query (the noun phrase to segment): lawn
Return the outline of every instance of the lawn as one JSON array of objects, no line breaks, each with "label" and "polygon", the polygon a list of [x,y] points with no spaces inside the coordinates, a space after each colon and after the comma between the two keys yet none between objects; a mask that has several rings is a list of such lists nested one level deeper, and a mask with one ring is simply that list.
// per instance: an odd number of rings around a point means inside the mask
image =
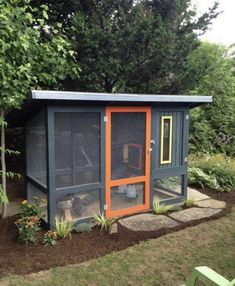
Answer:
[{"label": "lawn", "polygon": [[[18,276],[10,276],[1,281],[0,285],[65,285],[75,286],[82,285],[119,285],[161,285],[176,286],[181,284],[189,276],[194,266],[205,265],[209,266],[229,279],[235,278],[235,207],[233,207],[232,213],[227,216],[220,219],[201,224],[181,231],[169,234],[153,240],[146,241],[120,252],[115,252],[111,254],[81,265],[51,269],[50,271],[43,272],[22,277]],[[45,259],[50,259],[50,257],[45,257]]]}]

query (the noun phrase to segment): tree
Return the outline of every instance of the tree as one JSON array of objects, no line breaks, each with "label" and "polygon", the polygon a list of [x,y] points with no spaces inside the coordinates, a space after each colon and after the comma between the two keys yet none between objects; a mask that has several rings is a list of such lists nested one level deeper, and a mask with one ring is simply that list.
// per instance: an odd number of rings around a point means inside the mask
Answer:
[{"label": "tree", "polygon": [[[71,47],[67,38],[63,33],[61,25],[55,23],[52,29],[47,25],[48,15],[48,8],[45,4],[37,8],[31,8],[29,0],[0,0],[0,84],[1,138],[1,166],[2,192],[6,197],[6,175],[9,174],[6,170],[5,163],[5,152],[8,151],[5,147],[5,116],[8,110],[12,108],[19,108],[22,102],[32,88],[49,87],[56,88],[60,86],[58,82],[68,77],[77,77],[79,69],[78,65],[74,65],[74,52]],[[6,199],[3,205],[2,217],[5,217],[7,213]]]},{"label": "tree", "polygon": [[[187,58],[190,53],[198,46],[198,35],[204,33],[213,19],[217,16],[217,3],[206,13],[198,17],[196,11],[192,6],[190,0],[136,0],[91,0],[69,1],[69,5],[64,1],[50,1],[50,13],[55,21],[60,21],[63,26],[70,41],[77,53],[77,61],[80,65],[82,70],[79,79],[66,81],[62,84],[67,88],[84,91],[123,92],[154,93],[180,93],[188,85],[193,86],[193,82],[189,80]],[[32,1],[37,7],[39,2],[45,4],[46,0]],[[52,20],[51,25],[54,25]]]},{"label": "tree", "polygon": [[209,151],[211,153],[222,152],[235,157],[235,90],[235,76],[233,66],[233,61],[230,56],[229,50],[223,46],[215,44],[204,42],[189,56],[189,65],[197,85],[191,90],[187,91],[192,94],[211,95],[213,96],[213,103],[211,104],[192,111],[192,115],[190,129],[190,148],[191,152],[195,152],[204,153]]}]

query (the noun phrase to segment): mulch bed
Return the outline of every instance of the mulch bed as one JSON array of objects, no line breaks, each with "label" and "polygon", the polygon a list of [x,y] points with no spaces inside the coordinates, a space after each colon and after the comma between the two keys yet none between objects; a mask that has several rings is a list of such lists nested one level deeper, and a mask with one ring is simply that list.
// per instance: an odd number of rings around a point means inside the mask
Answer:
[{"label": "mulch bed", "polygon": [[235,190],[228,192],[219,192],[208,188],[204,188],[196,187],[197,190],[204,194],[209,196],[214,199],[227,202],[227,203],[231,204],[235,204]]},{"label": "mulch bed", "polygon": [[53,267],[84,262],[110,253],[114,251],[119,251],[125,249],[130,246],[137,244],[141,241],[159,237],[168,233],[177,231],[187,227],[196,225],[204,221],[206,221],[219,218],[227,214],[231,211],[232,204],[228,203],[228,207],[212,217],[186,223],[182,223],[181,225],[168,229],[162,229],[157,231],[141,232],[137,232],[131,231],[118,224],[118,233],[107,235],[95,228],[89,233],[85,233],[81,234],[73,233],[71,239],[67,238],[58,242],[56,246],[45,246],[41,244],[42,237],[45,231],[40,231],[38,234],[38,242],[34,244],[28,245],[21,244],[16,241],[16,230],[13,222],[16,221],[17,217],[11,217],[0,221],[0,277],[9,274],[26,274],[48,269]]}]

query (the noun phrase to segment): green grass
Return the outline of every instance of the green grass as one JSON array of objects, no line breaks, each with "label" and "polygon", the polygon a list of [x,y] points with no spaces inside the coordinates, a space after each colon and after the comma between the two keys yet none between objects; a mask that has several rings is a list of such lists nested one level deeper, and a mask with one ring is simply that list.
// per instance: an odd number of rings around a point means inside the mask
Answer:
[{"label": "green grass", "polygon": [[[201,224],[197,226],[163,236],[157,239],[146,241],[120,252],[116,252],[87,263],[79,265],[56,268],[45,272],[22,277],[18,276],[13,276],[5,278],[2,282],[4,286],[12,285],[16,286],[39,285],[66,285],[75,286],[98,285],[102,286],[117,285],[134,285],[138,286],[143,285],[149,286],[154,285],[159,285],[178,286],[187,279],[195,266],[206,265],[223,275],[230,280],[235,276],[235,206],[232,213],[227,216],[220,219]],[[48,256],[44,259],[50,259]]]}]

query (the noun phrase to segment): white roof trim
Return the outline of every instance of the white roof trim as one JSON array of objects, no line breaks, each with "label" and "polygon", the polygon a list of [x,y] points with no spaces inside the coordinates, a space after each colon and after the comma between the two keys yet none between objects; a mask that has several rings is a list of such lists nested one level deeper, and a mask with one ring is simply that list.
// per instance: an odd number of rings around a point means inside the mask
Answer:
[{"label": "white roof trim", "polygon": [[57,91],[36,90],[32,90],[32,100],[66,100],[89,101],[111,101],[122,102],[120,101],[129,102],[176,102],[199,103],[208,103],[212,102],[212,96],[203,96],[181,95],[161,95],[155,94],[157,95],[143,94],[132,94],[110,93],[103,93],[81,92]]}]

